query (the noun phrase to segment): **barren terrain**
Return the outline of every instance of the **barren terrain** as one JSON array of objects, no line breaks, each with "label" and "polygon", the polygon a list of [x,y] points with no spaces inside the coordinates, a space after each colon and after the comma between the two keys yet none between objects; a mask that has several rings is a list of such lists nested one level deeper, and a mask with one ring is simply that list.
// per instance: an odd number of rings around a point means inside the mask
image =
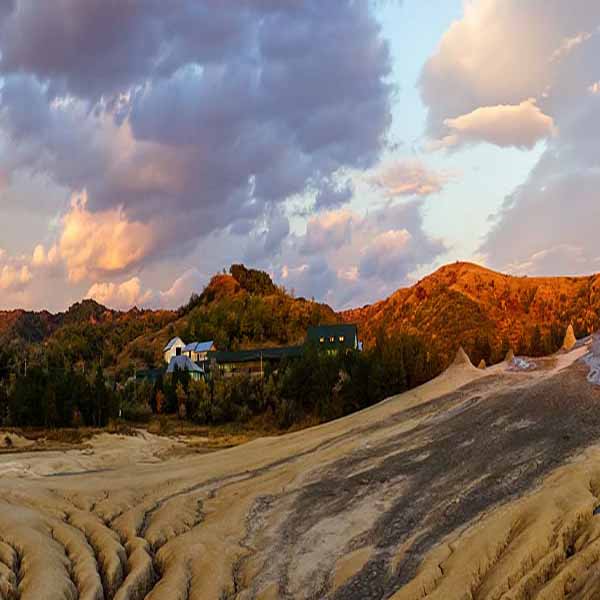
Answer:
[{"label": "barren terrain", "polygon": [[428,384],[344,419],[281,437],[264,438],[233,448],[203,455],[172,452],[179,442],[151,435],[95,437],[86,449],[48,452],[19,451],[0,455],[0,598],[28,600],[167,599],[313,599],[595,598],[600,588],[600,516],[594,516],[600,501],[600,393],[595,378],[597,343],[590,340],[569,353],[536,362],[535,367],[522,372],[505,363],[484,371],[476,369],[461,356],[443,375]]}]

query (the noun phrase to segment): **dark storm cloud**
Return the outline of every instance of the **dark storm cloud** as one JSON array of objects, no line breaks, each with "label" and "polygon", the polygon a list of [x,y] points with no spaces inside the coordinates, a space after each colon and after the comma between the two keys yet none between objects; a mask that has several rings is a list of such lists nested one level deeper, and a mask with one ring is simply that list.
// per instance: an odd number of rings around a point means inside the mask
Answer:
[{"label": "dark storm cloud", "polygon": [[[14,144],[8,161],[11,169],[30,168],[49,174],[59,184],[74,191],[87,188],[88,209],[95,212],[122,206],[129,220],[156,221],[161,228],[178,234],[178,245],[229,225],[249,231],[291,196],[309,190],[316,191],[322,207],[342,204],[349,190],[342,186],[335,195],[331,184],[338,169],[371,167],[381,153],[390,121],[390,54],[367,0],[284,2],[272,0],[214,3],[207,0],[172,3],[154,0],[65,0],[40,3],[32,0],[18,0],[0,5],[0,73],[4,78],[1,126]],[[271,251],[280,245],[266,237],[266,250]],[[276,231],[285,232],[281,220]]]}]

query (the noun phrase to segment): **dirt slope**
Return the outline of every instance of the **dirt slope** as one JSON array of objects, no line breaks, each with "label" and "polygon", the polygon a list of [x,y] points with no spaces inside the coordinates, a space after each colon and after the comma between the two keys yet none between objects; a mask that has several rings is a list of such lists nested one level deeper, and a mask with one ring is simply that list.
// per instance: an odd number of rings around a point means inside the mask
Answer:
[{"label": "dirt slope", "polygon": [[162,460],[155,438],[130,442],[99,440],[92,450],[62,454],[24,453],[0,456],[0,597],[27,600],[119,598],[177,599],[416,598],[535,598],[592,597],[597,575],[592,567],[600,554],[600,523],[592,513],[600,501],[600,464],[595,446],[600,440],[600,388],[587,381],[586,348],[579,347],[567,354],[538,361],[535,371],[511,371],[506,364],[482,371],[462,360],[429,384],[349,417],[308,430],[205,455]]}]

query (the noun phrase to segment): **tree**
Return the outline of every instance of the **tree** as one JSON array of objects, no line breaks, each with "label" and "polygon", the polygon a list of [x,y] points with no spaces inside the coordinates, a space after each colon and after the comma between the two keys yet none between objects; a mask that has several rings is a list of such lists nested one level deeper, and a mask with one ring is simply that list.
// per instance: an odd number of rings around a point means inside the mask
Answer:
[{"label": "tree", "polygon": [[177,408],[177,412],[180,419],[185,419],[187,414],[186,404],[187,400],[187,394],[183,385],[180,381],[176,386]]},{"label": "tree", "polygon": [[211,391],[208,385],[204,379],[200,379],[191,382],[189,386],[188,393],[187,411],[188,417],[197,422],[204,424],[209,423],[212,417],[211,410]]},{"label": "tree", "polygon": [[157,390],[155,398],[156,408],[156,413],[160,415],[160,414],[164,414],[166,406],[166,397],[162,390]]},{"label": "tree", "polygon": [[540,356],[544,354],[544,350],[541,331],[540,326],[536,324],[534,328],[531,336],[530,347],[530,355],[535,357],[536,356]]}]

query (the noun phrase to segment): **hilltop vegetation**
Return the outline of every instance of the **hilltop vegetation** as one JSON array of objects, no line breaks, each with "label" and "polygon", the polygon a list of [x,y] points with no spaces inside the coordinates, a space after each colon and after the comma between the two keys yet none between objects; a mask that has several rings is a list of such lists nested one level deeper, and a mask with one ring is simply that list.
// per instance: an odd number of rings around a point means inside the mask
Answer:
[{"label": "hilltop vegetation", "polygon": [[559,349],[568,325],[572,323],[578,338],[600,329],[600,276],[542,278],[514,277],[502,274],[468,263],[457,263],[443,267],[411,287],[400,289],[385,300],[362,308],[345,311],[341,316],[347,321],[357,323],[366,345],[373,344],[376,332],[382,328],[390,333],[400,331],[419,336],[431,347],[439,351],[446,364],[451,360],[459,346],[463,346],[476,364],[483,358],[487,363],[500,361],[511,347],[517,353],[538,356],[551,353]]},{"label": "hilltop vegetation", "polygon": [[329,306],[302,298],[294,298],[283,289],[274,285],[268,274],[239,265],[232,265],[229,274],[222,273],[214,276],[200,295],[193,295],[188,304],[178,311],[178,317],[161,330],[142,336],[124,350],[118,360],[118,366],[121,371],[134,364],[139,368],[160,364],[162,360],[162,348],[171,337],[178,336],[187,341],[198,340],[214,340],[219,349],[236,350],[261,346],[293,345],[303,342],[308,327],[322,323],[335,323],[340,319]]}]

